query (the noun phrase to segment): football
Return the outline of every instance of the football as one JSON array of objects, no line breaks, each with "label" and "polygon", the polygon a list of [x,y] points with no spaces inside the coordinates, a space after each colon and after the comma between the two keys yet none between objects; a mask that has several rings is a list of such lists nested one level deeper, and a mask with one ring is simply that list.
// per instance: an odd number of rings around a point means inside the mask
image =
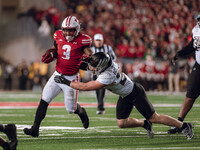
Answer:
[{"label": "football", "polygon": [[47,57],[51,57],[50,56],[54,58],[57,58],[57,49],[49,49],[49,51],[48,49],[46,53],[50,52],[48,53],[51,54]]}]

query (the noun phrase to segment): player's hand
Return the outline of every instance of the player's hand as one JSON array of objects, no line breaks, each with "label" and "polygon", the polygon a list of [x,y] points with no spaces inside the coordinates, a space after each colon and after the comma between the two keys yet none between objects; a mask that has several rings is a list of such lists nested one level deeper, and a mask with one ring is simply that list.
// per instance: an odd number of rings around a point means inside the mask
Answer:
[{"label": "player's hand", "polygon": [[54,81],[57,83],[65,84],[69,86],[70,86],[71,81],[67,80],[63,75],[59,76],[60,75],[57,75],[54,77]]},{"label": "player's hand", "polygon": [[56,59],[57,57],[57,50],[55,49],[50,49],[46,51],[42,57],[42,60],[41,61],[48,64],[49,63],[53,61],[55,57]]},{"label": "player's hand", "polygon": [[172,64],[175,65],[176,61],[178,60],[179,56],[177,53],[173,58],[172,60]]}]

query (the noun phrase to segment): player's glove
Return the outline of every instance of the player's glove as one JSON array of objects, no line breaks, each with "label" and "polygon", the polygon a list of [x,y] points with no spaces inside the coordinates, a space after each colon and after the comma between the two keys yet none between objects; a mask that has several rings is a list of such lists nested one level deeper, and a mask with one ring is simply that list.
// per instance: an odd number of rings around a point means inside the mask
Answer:
[{"label": "player's glove", "polygon": [[48,64],[49,63],[53,61],[55,57],[56,59],[57,57],[57,50],[55,49],[48,49],[44,54],[42,57],[42,60],[41,61]]},{"label": "player's glove", "polygon": [[60,75],[56,75],[54,78],[54,81],[57,83],[65,84],[69,86],[70,86],[71,81],[70,81],[66,79],[65,79],[63,75],[59,76]]},{"label": "player's glove", "polygon": [[176,55],[173,57],[172,62],[174,66],[179,57],[179,54],[177,52]]}]

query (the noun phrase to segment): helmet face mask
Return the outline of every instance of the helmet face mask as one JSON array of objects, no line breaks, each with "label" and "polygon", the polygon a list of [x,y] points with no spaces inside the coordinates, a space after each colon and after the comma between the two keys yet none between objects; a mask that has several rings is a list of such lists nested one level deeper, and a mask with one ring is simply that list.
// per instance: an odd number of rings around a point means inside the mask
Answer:
[{"label": "helmet face mask", "polygon": [[70,29],[66,28],[62,28],[63,34],[67,40],[68,41],[72,41],[74,39],[76,30],[75,28]]},{"label": "helmet face mask", "polygon": [[[63,21],[61,27],[61,28],[63,31],[63,33],[68,42],[73,41],[71,40],[75,40],[73,39],[78,36],[80,31],[80,24],[78,19],[74,16],[68,16],[70,17],[66,17]],[[68,30],[69,31],[73,31],[72,28],[73,30],[74,28],[74,33],[68,35],[67,36],[65,32]]]}]

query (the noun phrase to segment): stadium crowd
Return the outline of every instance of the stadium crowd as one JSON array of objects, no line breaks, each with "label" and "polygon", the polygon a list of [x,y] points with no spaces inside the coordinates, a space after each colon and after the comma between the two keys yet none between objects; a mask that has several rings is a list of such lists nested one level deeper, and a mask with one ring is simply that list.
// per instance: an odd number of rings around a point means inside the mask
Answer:
[{"label": "stadium crowd", "polygon": [[[82,31],[93,37],[94,34],[99,33],[103,34],[106,43],[112,46],[118,58],[118,62],[123,66],[124,70],[133,80],[137,80],[144,85],[145,89],[148,90],[160,89],[168,90],[168,74],[172,69],[171,60],[175,53],[188,43],[191,39],[191,30],[196,23],[195,18],[198,13],[198,9],[200,6],[200,1],[196,0],[164,0],[160,1],[152,0],[146,0],[142,1],[138,0],[127,0],[123,1],[117,0],[86,0],[76,1],[62,0],[66,7],[65,11],[59,9],[53,6],[43,10],[32,7],[26,12],[21,12],[17,17],[30,16],[38,23],[38,28],[41,27],[43,21],[47,21],[51,29],[46,35],[50,36],[56,30],[60,28],[61,21],[67,16],[76,16],[81,22]],[[191,56],[187,61],[180,63],[177,71],[181,76],[175,80],[187,79],[188,70],[194,62]],[[121,58],[126,59],[126,62],[121,62]]]},{"label": "stadium crowd", "polygon": [[[87,0],[79,1],[69,1],[65,1],[66,7],[66,11],[62,12],[59,9],[52,6],[45,10],[38,10],[33,7],[29,9],[26,15],[31,16],[38,22],[38,25],[40,25],[44,16],[49,24],[54,27],[53,31],[60,28],[60,24],[65,16],[77,16],[81,23],[82,31],[92,36],[96,33],[102,33],[104,36],[107,43],[115,48],[118,57],[137,58],[143,58],[148,51],[152,56],[157,58],[168,59],[168,54],[184,46],[191,38],[191,31],[195,23],[195,16],[198,12],[199,1],[187,0],[162,0],[164,1],[146,0],[142,1],[136,0],[128,0],[124,1],[114,0],[91,1]],[[24,14],[19,14],[19,16],[23,16]]]}]

